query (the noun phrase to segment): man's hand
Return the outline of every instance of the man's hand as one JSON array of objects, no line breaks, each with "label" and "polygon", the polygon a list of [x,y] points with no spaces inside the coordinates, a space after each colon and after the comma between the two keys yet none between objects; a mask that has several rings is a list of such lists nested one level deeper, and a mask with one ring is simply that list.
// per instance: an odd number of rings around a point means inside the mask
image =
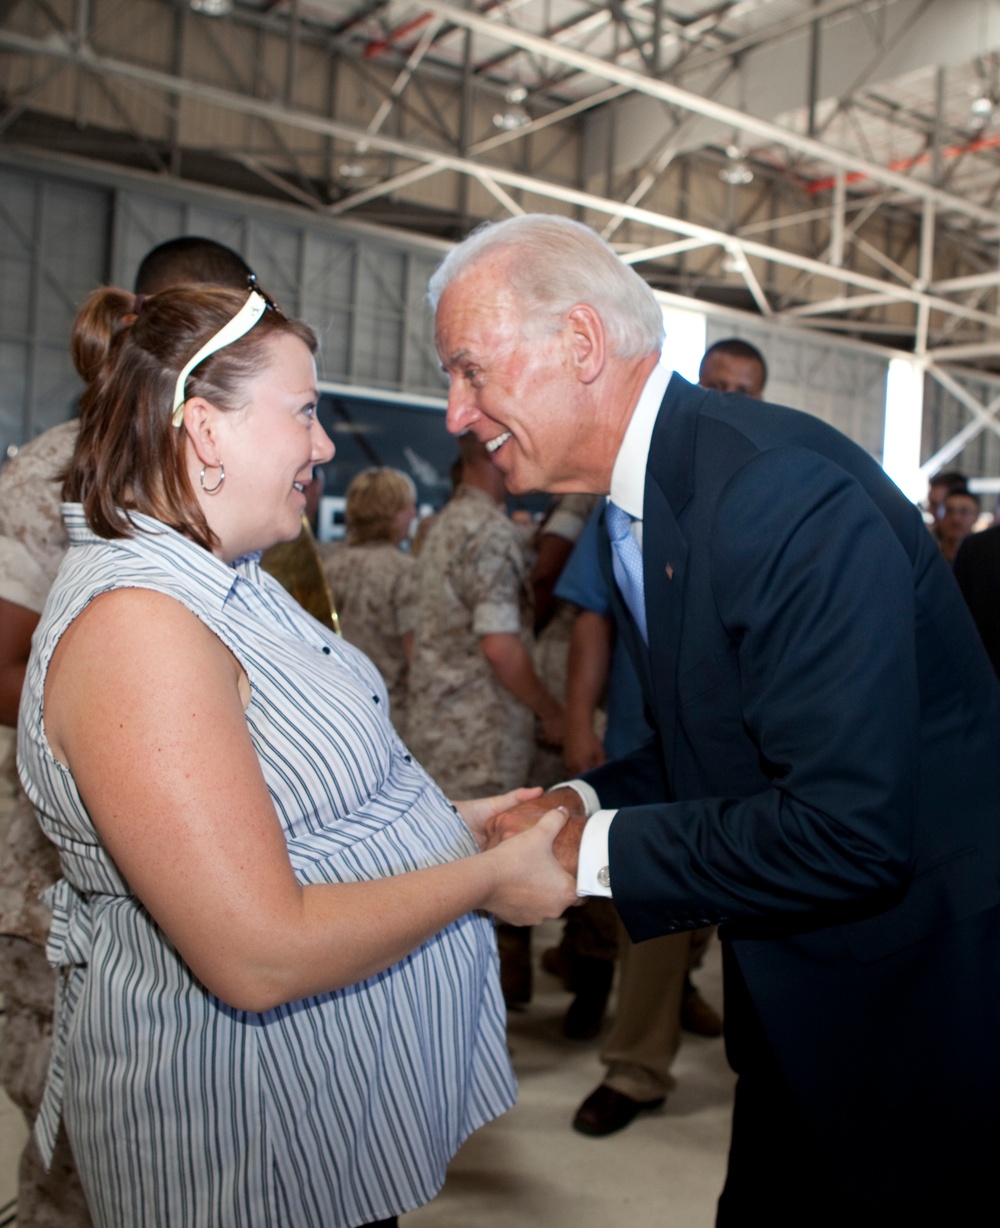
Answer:
[{"label": "man's hand", "polygon": [[562,867],[575,879],[580,841],[586,818],[579,795],[571,787],[560,787],[532,799],[527,799],[487,822],[488,848],[492,848],[515,835],[534,827],[542,816],[557,807],[566,811],[569,818],[554,840],[553,850]]},{"label": "man's hand", "polygon": [[586,819],[583,815],[569,818],[556,837],[553,846],[553,852],[560,865],[575,882],[578,874],[579,852]]},{"label": "man's hand", "polygon": [[491,818],[486,825],[488,843],[490,847],[534,826],[545,813],[560,807],[571,817],[584,817],[581,798],[573,788],[560,787],[524,800]]},{"label": "man's hand", "polygon": [[500,843],[485,854],[483,860],[494,866],[496,874],[495,887],[485,907],[503,921],[517,925],[531,925],[561,915],[567,907],[577,903],[575,875],[568,873],[555,851],[567,824],[565,812],[555,808],[547,812],[528,830]]}]

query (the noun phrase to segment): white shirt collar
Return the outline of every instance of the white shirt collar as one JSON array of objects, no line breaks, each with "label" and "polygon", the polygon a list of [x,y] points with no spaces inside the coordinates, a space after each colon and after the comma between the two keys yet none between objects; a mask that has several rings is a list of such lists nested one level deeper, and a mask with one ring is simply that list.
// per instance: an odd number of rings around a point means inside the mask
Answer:
[{"label": "white shirt collar", "polygon": [[673,370],[664,363],[662,353],[660,360],[649,375],[628,425],[612,471],[609,499],[640,522],[643,515],[645,477],[651,438],[661,403]]}]

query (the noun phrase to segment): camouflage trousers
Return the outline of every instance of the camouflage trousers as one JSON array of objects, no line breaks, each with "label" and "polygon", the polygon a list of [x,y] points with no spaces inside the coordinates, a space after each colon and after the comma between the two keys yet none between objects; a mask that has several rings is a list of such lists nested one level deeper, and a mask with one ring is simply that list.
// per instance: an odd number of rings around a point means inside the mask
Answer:
[{"label": "camouflage trousers", "polygon": [[[40,948],[25,939],[0,934],[0,988],[4,995],[6,1016],[0,1053],[0,1083],[31,1125],[34,1121],[43,1093],[48,1066],[53,1023],[52,1012],[56,976]],[[60,1132],[51,1168],[47,1173],[30,1135],[19,1161],[17,1225],[21,1228],[90,1228],[91,1220],[65,1131]]]}]

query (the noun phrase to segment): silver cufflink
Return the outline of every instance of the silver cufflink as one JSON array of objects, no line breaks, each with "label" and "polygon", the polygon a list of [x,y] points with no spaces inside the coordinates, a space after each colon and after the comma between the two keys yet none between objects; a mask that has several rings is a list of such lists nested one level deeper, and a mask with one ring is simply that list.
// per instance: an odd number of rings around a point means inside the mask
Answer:
[{"label": "silver cufflink", "polygon": [[610,888],[610,870],[608,866],[604,866],[597,872],[597,881],[600,886],[604,888]]}]

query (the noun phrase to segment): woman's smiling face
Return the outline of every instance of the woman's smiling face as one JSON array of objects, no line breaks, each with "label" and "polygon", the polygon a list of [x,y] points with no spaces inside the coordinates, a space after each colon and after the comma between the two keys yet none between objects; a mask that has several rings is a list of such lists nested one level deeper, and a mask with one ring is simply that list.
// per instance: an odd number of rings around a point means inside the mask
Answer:
[{"label": "woman's smiling face", "polygon": [[313,466],[331,460],[335,448],[317,418],[318,396],[314,358],[304,342],[290,333],[282,333],[269,341],[270,362],[249,384],[245,408],[218,416],[218,455],[225,467],[225,481],[217,494],[207,500],[206,512],[220,540],[222,555],[230,560],[298,536],[306,500],[305,488],[311,479]]}]

